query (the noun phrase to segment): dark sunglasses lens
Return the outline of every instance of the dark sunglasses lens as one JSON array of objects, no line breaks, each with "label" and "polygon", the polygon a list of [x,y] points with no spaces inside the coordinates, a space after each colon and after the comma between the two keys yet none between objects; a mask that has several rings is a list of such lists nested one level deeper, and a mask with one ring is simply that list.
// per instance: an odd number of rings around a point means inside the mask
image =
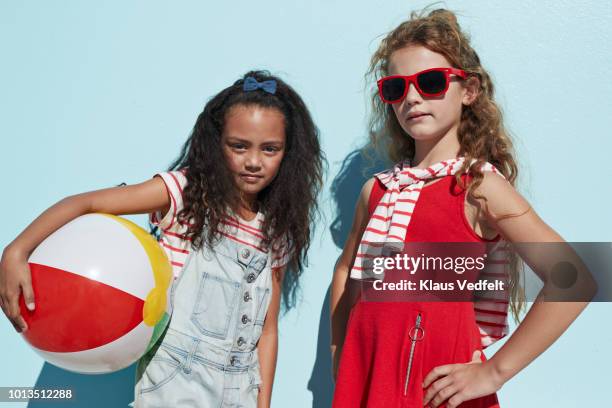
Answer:
[{"label": "dark sunglasses lens", "polygon": [[428,71],[430,72],[423,73],[417,76],[417,80],[419,87],[423,93],[428,94],[436,94],[441,92],[445,89],[446,85],[446,76],[444,72],[440,71]]},{"label": "dark sunglasses lens", "polygon": [[382,95],[385,100],[389,102],[392,102],[400,100],[404,94],[405,88],[405,80],[402,78],[392,78],[388,79],[383,79],[381,88],[382,92]]}]

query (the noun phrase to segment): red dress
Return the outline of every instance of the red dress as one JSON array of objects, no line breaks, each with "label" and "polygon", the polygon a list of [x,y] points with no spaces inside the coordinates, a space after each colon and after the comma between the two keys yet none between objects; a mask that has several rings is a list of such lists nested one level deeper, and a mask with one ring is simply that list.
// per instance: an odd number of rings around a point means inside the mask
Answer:
[{"label": "red dress", "polygon": [[[424,390],[421,382],[435,366],[471,362],[473,351],[482,349],[480,332],[477,328],[473,302],[370,302],[359,299],[351,310],[340,362],[333,401],[333,408],[351,408],[366,407],[370,408],[423,407]],[[423,188],[409,224],[406,242],[491,242],[478,237],[473,231],[464,215],[465,190],[460,189],[453,176],[448,176]],[[496,394],[461,403],[462,408],[490,408],[499,407]],[[379,180],[374,184],[369,200],[369,214],[371,215],[385,192],[385,186]],[[411,347],[414,352],[407,386],[406,380]],[[411,334],[419,336],[425,334],[412,348]],[[417,325],[424,331],[413,330]]]}]

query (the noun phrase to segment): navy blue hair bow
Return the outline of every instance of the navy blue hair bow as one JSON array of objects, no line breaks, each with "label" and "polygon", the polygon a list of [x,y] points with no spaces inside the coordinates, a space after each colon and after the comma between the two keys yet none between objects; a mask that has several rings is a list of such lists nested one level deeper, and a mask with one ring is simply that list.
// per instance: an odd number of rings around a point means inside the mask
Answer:
[{"label": "navy blue hair bow", "polygon": [[266,80],[261,82],[257,81],[257,79],[253,77],[248,77],[244,79],[243,87],[243,91],[255,91],[253,90],[261,89],[271,94],[275,93],[277,88],[277,84],[276,80]]}]

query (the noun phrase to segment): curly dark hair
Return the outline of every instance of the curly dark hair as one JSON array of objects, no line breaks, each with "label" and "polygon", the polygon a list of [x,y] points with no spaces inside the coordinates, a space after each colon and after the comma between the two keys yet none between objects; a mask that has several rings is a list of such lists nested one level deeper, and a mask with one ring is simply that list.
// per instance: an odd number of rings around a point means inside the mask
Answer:
[{"label": "curly dark hair", "polygon": [[[227,216],[228,208],[236,208],[240,198],[223,154],[221,140],[227,114],[231,108],[240,105],[276,109],[283,114],[285,122],[286,148],[278,173],[272,182],[257,195],[259,209],[265,216],[262,228],[264,238],[262,245],[267,248],[276,248],[286,242],[291,242],[291,256],[283,282],[283,301],[287,308],[294,307],[299,278],[305,266],[312,233],[311,227],[319,215],[317,200],[323,181],[323,167],[326,163],[319,141],[319,133],[304,102],[295,90],[279,78],[266,71],[251,71],[210,99],[199,116],[189,137],[183,146],[178,157],[167,170],[184,170],[188,182],[184,190],[184,207],[178,214],[178,221],[188,223],[188,235],[195,250],[206,244],[211,248],[220,237],[219,231],[221,220]],[[261,90],[243,92],[243,82],[248,77],[254,77],[257,81],[276,80],[277,88],[274,94]]]}]

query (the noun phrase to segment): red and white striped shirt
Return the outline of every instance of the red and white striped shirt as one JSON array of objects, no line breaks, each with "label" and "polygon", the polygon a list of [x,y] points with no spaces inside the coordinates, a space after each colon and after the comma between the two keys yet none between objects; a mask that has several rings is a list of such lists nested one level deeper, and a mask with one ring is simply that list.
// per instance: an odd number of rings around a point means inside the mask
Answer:
[{"label": "red and white striped shirt", "polygon": [[498,280],[504,281],[506,286],[504,290],[487,291],[480,294],[474,302],[474,308],[476,323],[480,332],[482,348],[487,347],[504,337],[509,333],[508,319],[507,321],[510,298],[510,291],[508,287],[510,276],[510,265],[509,256],[511,249],[509,243],[504,240],[500,240],[491,247],[487,254],[488,258],[485,264],[485,268],[481,271],[479,278],[491,281]]},{"label": "red and white striped shirt", "polygon": [[[191,250],[191,243],[187,235],[189,223],[181,223],[178,219],[178,213],[184,208],[183,193],[187,180],[184,169],[177,171],[162,172],[155,175],[161,177],[165,184],[170,198],[170,206],[168,212],[164,215],[159,212],[151,213],[149,219],[151,224],[160,228],[161,232],[159,242],[164,249],[172,265],[174,278],[179,276]],[[264,219],[263,213],[259,212],[253,220],[248,221],[232,214],[222,221],[223,227],[221,234],[226,238],[265,253],[268,251],[262,247],[263,233],[261,229]],[[290,259],[289,245],[284,245],[278,250],[272,253],[272,268],[280,268],[286,265]]]}]

